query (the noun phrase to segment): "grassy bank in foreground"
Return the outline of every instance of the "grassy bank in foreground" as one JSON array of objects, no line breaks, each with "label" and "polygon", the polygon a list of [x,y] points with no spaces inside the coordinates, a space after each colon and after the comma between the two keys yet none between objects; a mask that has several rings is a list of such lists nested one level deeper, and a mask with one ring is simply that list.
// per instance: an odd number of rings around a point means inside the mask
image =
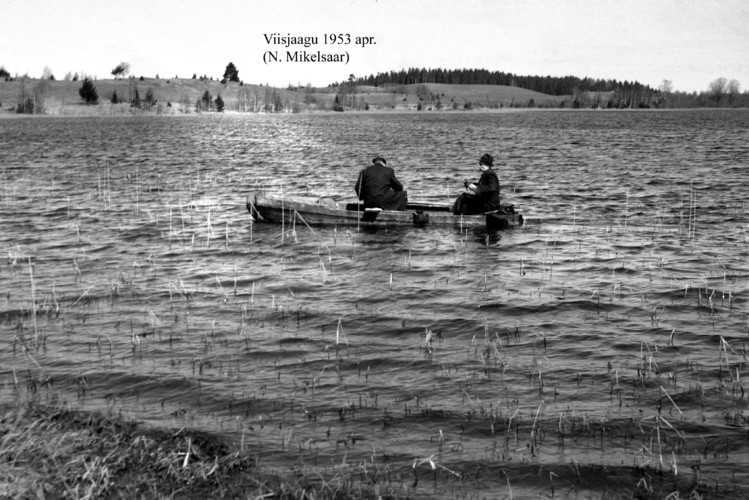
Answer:
[{"label": "grassy bank in foreground", "polygon": [[111,499],[152,498],[206,499],[215,498],[283,499],[418,498],[534,498],[673,499],[684,493],[686,499],[741,498],[741,494],[723,484],[708,485],[684,476],[675,477],[651,467],[609,467],[578,463],[547,465],[506,461],[500,464],[466,464],[465,471],[453,471],[428,459],[403,468],[378,465],[373,462],[331,464],[324,472],[298,461],[280,473],[268,472],[252,449],[226,443],[221,436],[188,429],[150,429],[118,417],[34,404],[0,407],[0,498],[44,499],[49,498],[100,498]]},{"label": "grassy bank in foreground", "polygon": [[0,498],[201,498],[344,498],[373,496],[360,489],[354,494],[341,477],[325,479],[318,475],[281,477],[259,471],[256,459],[250,450],[233,450],[218,437],[185,429],[173,430],[147,430],[132,422],[95,413],[86,414],[64,409],[31,405],[18,408],[0,408]]}]

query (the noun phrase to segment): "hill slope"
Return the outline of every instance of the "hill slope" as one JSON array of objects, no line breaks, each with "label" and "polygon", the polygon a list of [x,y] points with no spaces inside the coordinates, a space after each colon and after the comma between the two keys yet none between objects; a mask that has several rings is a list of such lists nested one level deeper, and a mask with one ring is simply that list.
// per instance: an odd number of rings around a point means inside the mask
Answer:
[{"label": "hill slope", "polygon": [[496,108],[501,107],[526,107],[530,104],[534,106],[546,106],[557,107],[563,100],[569,100],[569,96],[553,96],[516,87],[497,85],[474,85],[440,84],[432,84],[388,85],[380,87],[363,86],[357,87],[357,96],[366,102],[379,108],[415,108],[420,101],[424,108],[436,108],[438,101],[443,108],[465,109],[467,103],[472,107]]},{"label": "hill slope", "polygon": [[[196,105],[207,92],[213,103],[220,94],[227,111],[259,112],[268,111],[279,112],[286,111],[301,112],[333,109],[336,94],[346,109],[393,110],[417,109],[420,103],[423,110],[457,109],[541,106],[559,106],[562,101],[569,100],[569,96],[552,96],[516,87],[488,85],[424,84],[346,87],[279,89],[258,85],[231,83],[223,84],[215,80],[146,78],[142,79],[105,79],[93,81],[99,97],[99,106],[86,106],[78,94],[82,81],[55,81],[32,79],[0,82],[0,108],[4,113],[14,112],[18,104],[29,100],[46,114],[122,114],[134,111],[128,103],[132,101],[136,90],[142,102],[149,91],[157,102],[148,110],[165,113],[194,112]],[[114,92],[125,103],[110,104]]]}]

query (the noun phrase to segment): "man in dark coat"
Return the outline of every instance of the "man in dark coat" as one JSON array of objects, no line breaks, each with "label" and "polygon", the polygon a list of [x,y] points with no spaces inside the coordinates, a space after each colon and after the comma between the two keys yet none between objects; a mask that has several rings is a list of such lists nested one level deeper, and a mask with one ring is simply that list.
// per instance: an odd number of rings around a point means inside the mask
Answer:
[{"label": "man in dark coat", "polygon": [[465,187],[470,191],[460,195],[456,200],[452,208],[452,213],[469,215],[493,211],[500,208],[500,189],[498,177],[496,173],[493,169],[493,157],[488,154],[484,154],[479,161],[479,168],[482,173],[478,183],[465,183]]},{"label": "man in dark coat", "polygon": [[403,186],[395,176],[393,169],[386,166],[386,160],[379,155],[372,160],[373,164],[360,172],[355,187],[358,198],[363,201],[365,208],[380,208],[386,210],[405,210],[407,202],[407,192],[403,190]]}]

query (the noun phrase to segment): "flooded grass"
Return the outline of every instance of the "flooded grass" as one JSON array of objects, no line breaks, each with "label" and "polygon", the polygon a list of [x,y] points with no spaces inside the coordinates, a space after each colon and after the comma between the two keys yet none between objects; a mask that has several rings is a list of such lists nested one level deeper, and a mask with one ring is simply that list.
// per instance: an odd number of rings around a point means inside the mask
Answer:
[{"label": "flooded grass", "polygon": [[[148,428],[120,416],[24,403],[4,410],[0,419],[0,460],[4,463],[0,484],[0,494],[8,498],[418,498],[428,496],[451,498],[519,497],[574,498],[745,498],[747,483],[705,480],[701,468],[734,452],[730,443],[711,447],[709,443],[689,442],[660,414],[650,420],[649,439],[642,439],[642,422],[595,422],[584,416],[561,413],[556,426],[549,420],[522,421],[516,414],[504,419],[493,414],[467,420],[463,433],[485,436],[497,456],[487,460],[452,462],[442,460],[444,447],[456,447],[440,432],[434,453],[405,465],[373,450],[369,459],[347,461],[322,467],[306,460],[302,451],[292,467],[283,468],[263,463],[256,447],[229,442],[223,436],[184,428]],[[617,466],[585,462],[583,456],[573,453],[568,459],[539,464],[536,458],[543,454],[565,455],[565,446],[595,449],[599,439],[602,449],[617,440],[640,442],[643,461]],[[418,418],[424,420],[446,417],[423,410]],[[398,425],[397,418],[383,420],[385,426]],[[355,437],[343,441],[344,447],[355,446]],[[691,453],[700,458],[689,465]],[[521,450],[521,460],[510,458]]]},{"label": "flooded grass", "polygon": [[[281,190],[278,178],[295,178],[284,162],[268,161],[274,154],[309,155],[323,126],[306,131],[306,116],[286,126],[306,142],[299,146],[281,136],[276,117],[219,123],[239,156],[251,139],[261,165],[206,168],[200,146],[185,153],[195,162],[185,170],[157,140],[147,154],[72,159],[57,169],[62,153],[22,151],[0,173],[4,259],[0,264],[1,377],[0,494],[15,498],[165,497],[170,498],[745,498],[749,490],[747,426],[747,206],[720,177],[693,183],[687,174],[668,185],[652,173],[647,189],[620,189],[630,174],[613,170],[580,183],[578,194],[565,198],[565,186],[549,188],[519,174],[504,181],[517,187],[517,205],[550,217],[528,217],[525,229],[502,233],[418,229],[358,232],[354,229],[251,224],[238,186]],[[185,144],[185,136],[212,143],[204,121],[181,120],[148,130],[161,141]],[[367,143],[355,128],[338,145],[339,124],[334,121],[329,153],[344,163],[344,150]],[[543,175],[555,176],[551,157],[540,160],[532,143],[525,160],[550,165]],[[103,121],[127,137],[141,133],[119,121]],[[335,167],[312,191],[345,178]],[[478,133],[459,117],[442,139],[450,140],[454,125]],[[309,181],[296,182],[284,192],[310,190]],[[641,154],[634,139],[624,147],[635,159]],[[400,120],[396,115],[381,125],[383,135]],[[587,126],[579,113],[568,115],[574,125]],[[515,120],[519,117],[474,117],[470,120]],[[74,124],[96,135],[88,120]],[[541,134],[546,124],[523,124]],[[573,219],[554,211],[566,206]],[[651,163],[669,162],[666,152]],[[608,133],[619,140],[617,124]]]}]

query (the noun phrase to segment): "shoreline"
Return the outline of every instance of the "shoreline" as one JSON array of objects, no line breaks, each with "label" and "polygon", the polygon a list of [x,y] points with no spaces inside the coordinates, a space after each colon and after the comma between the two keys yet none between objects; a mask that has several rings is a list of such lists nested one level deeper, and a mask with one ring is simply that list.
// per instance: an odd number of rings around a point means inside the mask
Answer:
[{"label": "shoreline", "polygon": [[[190,428],[148,427],[144,423],[101,412],[72,409],[69,404],[57,405],[18,401],[13,404],[0,403],[0,460],[6,464],[0,484],[0,496],[11,498],[40,498],[65,492],[72,497],[103,498],[184,498],[188,499],[229,498],[345,499],[360,498],[421,498],[440,482],[453,493],[482,496],[485,488],[474,489],[479,476],[468,471],[436,470],[425,462],[378,470],[375,463],[346,462],[324,469],[304,462],[302,453],[290,457],[288,467],[266,467],[261,464],[260,451],[232,442],[222,435]],[[574,470],[569,464],[517,463],[507,462],[498,466],[497,475],[515,477],[514,489],[517,494],[536,496],[549,487],[540,487],[533,478],[542,471],[553,473],[551,484],[552,497],[554,480],[562,488],[571,484],[579,496],[609,494],[611,498],[631,498],[656,499],[672,491],[711,493],[711,486],[687,474],[676,476],[665,474],[654,465],[610,467],[576,462]],[[744,489],[722,484],[722,498],[741,498]],[[491,472],[486,464],[483,475]]]},{"label": "shoreline", "polygon": [[14,79],[0,82],[0,115],[15,114],[21,107],[25,114],[56,115],[84,115],[89,116],[123,114],[198,114],[204,112],[224,112],[284,114],[342,112],[439,112],[501,112],[543,109],[627,111],[641,109],[745,109],[737,107],[745,100],[723,101],[727,106],[717,108],[706,105],[714,103],[678,93],[664,96],[651,96],[643,101],[627,93],[582,91],[569,95],[552,95],[507,85],[431,83],[375,86],[301,87],[276,88],[262,85],[187,78],[162,79],[161,78],[93,79],[93,104],[86,104],[81,97],[82,82],[71,80]]},{"label": "shoreline", "polygon": [[73,498],[79,498],[84,491],[87,498],[160,497],[201,498],[278,497],[293,492],[292,498],[303,498],[306,491],[315,491],[322,497],[330,496],[324,483],[316,484],[316,477],[309,478],[309,483],[302,488],[289,477],[262,471],[258,466],[259,458],[249,449],[236,449],[220,436],[190,429],[148,428],[141,423],[95,411],[80,411],[64,406],[52,406],[29,402],[22,404],[0,404],[0,435],[4,436],[0,448],[0,459],[5,464],[0,489],[0,496],[10,498],[30,498],[67,493]]},{"label": "shoreline", "polygon": [[214,111],[192,112],[185,113],[177,112],[165,112],[133,111],[119,110],[115,113],[103,105],[95,105],[88,110],[75,108],[76,112],[33,114],[18,113],[6,110],[0,110],[0,120],[5,119],[75,118],[106,117],[193,117],[204,116],[208,117],[225,116],[262,116],[313,115],[373,115],[377,114],[392,115],[396,114],[423,115],[489,114],[505,114],[551,112],[556,113],[586,113],[590,112],[625,113],[642,113],[655,112],[659,113],[680,112],[720,112],[745,111],[749,109],[740,107],[733,108],[715,107],[683,108],[658,108],[596,109],[580,108],[576,109],[568,108],[510,108],[458,110],[427,110],[419,111],[404,108],[390,109],[351,110],[343,112],[327,110],[306,110],[298,112],[282,112],[278,113],[227,111],[218,112]]}]

